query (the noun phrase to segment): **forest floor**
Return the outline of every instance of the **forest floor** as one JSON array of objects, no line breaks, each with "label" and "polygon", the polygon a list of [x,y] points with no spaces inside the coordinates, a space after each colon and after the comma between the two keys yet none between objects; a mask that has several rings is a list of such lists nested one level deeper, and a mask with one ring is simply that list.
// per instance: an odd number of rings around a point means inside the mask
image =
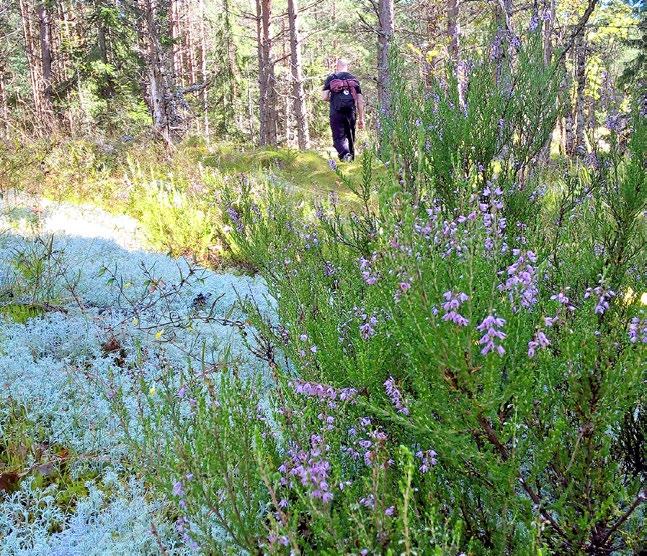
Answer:
[{"label": "forest floor", "polygon": [[3,308],[0,320],[0,428],[3,432],[0,448],[0,488],[6,495],[0,509],[0,554],[128,555],[156,552],[161,537],[167,554],[184,552],[162,504],[146,495],[145,486],[127,471],[128,447],[111,406],[111,395],[118,390],[126,395],[148,386],[153,394],[156,380],[163,369],[203,368],[217,364],[226,348],[243,368],[251,369],[251,356],[236,327],[225,322],[243,318],[235,308],[238,298],[251,296],[258,304],[269,309],[265,286],[260,278],[210,271],[151,250],[140,224],[130,217],[110,214],[93,206],[57,203],[34,197],[9,194],[0,200],[0,296]]}]

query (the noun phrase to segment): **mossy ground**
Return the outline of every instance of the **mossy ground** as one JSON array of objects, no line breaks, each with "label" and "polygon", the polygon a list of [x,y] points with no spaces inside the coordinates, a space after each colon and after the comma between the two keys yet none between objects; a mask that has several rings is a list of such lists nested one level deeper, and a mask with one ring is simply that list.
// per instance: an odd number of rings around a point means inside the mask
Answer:
[{"label": "mossy ground", "polygon": [[[104,143],[76,140],[39,142],[29,146],[30,156],[24,154],[25,147],[0,144],[0,189],[18,189],[56,201],[92,204],[114,214],[127,214],[141,221],[153,247],[176,256],[188,255],[209,266],[240,265],[245,268],[244,261],[236,261],[227,250],[222,232],[224,208],[216,201],[222,188],[244,175],[259,183],[269,180],[279,183],[307,203],[314,204],[315,200],[328,197],[331,192],[336,193],[343,205],[352,208],[357,199],[344,183],[339,174],[353,182],[359,181],[362,170],[361,162],[345,163],[336,162],[339,173],[331,169],[330,160],[332,153],[324,149],[303,151],[285,148],[259,148],[233,143],[215,143],[208,145],[200,138],[188,138],[170,152],[158,143],[142,140],[130,142]],[[384,172],[383,165],[374,162],[374,176],[378,179]]]}]

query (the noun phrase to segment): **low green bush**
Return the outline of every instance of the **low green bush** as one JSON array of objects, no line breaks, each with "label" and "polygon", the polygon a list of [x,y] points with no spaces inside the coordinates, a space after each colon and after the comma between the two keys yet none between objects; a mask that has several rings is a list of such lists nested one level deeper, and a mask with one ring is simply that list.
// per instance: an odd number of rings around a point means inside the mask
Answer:
[{"label": "low green bush", "polygon": [[[307,218],[285,190],[269,187],[264,195],[251,195],[248,186],[230,189],[223,197],[231,249],[258,269],[276,303],[276,314],[268,317],[251,302],[243,303],[253,328],[246,330],[252,349],[271,371],[273,386],[266,390],[241,378],[224,379],[218,394],[200,381],[184,386],[176,381],[142,420],[145,470],[174,503],[186,534],[206,552],[243,550],[251,553],[360,554],[575,554],[638,553],[642,549],[644,516],[645,353],[647,318],[637,292],[646,292],[645,263],[647,191],[645,168],[645,115],[637,115],[626,152],[614,137],[609,152],[570,166],[565,176],[546,184],[532,166],[544,147],[545,130],[552,126],[556,73],[533,69],[533,52],[522,54],[511,80],[528,101],[514,102],[491,81],[468,90],[467,109],[459,104],[451,80],[426,98],[402,92],[395,101],[386,153],[391,171],[376,177],[370,154],[363,159],[360,179],[338,176],[357,196],[357,210],[348,216],[333,197]],[[497,74],[487,61],[473,70],[482,80]],[[439,137],[454,142],[452,148],[428,144]],[[523,125],[540,126],[526,134]]]}]

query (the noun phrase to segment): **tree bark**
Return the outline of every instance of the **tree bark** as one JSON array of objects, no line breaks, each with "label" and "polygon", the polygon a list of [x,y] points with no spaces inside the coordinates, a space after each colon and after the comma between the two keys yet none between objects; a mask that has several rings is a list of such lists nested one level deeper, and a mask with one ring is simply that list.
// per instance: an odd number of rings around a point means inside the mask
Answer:
[{"label": "tree bark", "polygon": [[43,99],[43,110],[47,115],[50,120],[53,112],[53,86],[52,82],[53,78],[52,67],[52,45],[51,22],[50,15],[44,2],[38,4],[39,29],[42,79]]},{"label": "tree bark", "polygon": [[259,106],[260,134],[259,141],[262,146],[271,145],[277,145],[276,97],[274,63],[271,57],[272,46],[271,29],[271,22],[272,0],[256,0],[257,16],[257,28],[259,75]]},{"label": "tree bark", "polygon": [[585,115],[585,96],[586,76],[585,72],[586,68],[586,43],[584,37],[579,37],[574,45],[575,55],[575,69],[576,91],[575,116],[575,137],[574,154],[580,156],[584,155],[586,151],[585,138],[585,130],[586,126]]},{"label": "tree bark", "polygon": [[165,141],[169,145],[180,130],[182,119],[178,112],[177,101],[172,68],[172,52],[162,45],[160,33],[160,16],[156,0],[139,0],[140,12],[143,20],[142,31],[145,48],[144,60],[146,65],[148,84],[148,102],[153,121],[153,128]]},{"label": "tree bark", "polygon": [[226,72],[225,80],[227,84],[224,96],[227,102],[227,108],[224,112],[225,128],[230,120],[240,128],[243,124],[242,119],[242,110],[237,111],[236,106],[237,102],[241,106],[239,95],[241,91],[238,85],[238,79],[239,75],[236,50],[236,47],[231,19],[231,12],[229,0],[223,0],[224,17],[223,22],[223,40],[225,41],[226,59]]},{"label": "tree bark", "polygon": [[6,85],[5,81],[6,71],[6,62],[4,56],[4,52],[0,51],[0,137],[5,137],[8,133],[8,127],[9,117],[6,92]]},{"label": "tree bark", "polygon": [[545,65],[551,64],[553,51],[552,36],[556,9],[555,0],[545,0],[544,12],[543,35],[543,43],[544,61]]},{"label": "tree bark", "polygon": [[390,111],[389,59],[389,50],[394,34],[394,5],[393,0],[379,0],[378,9],[379,16],[378,35],[378,53],[377,84],[378,102],[381,115],[388,115]]},{"label": "tree bark", "polygon": [[[207,80],[207,53],[206,36],[205,23],[206,13],[204,0],[199,0],[200,16],[200,58],[199,56],[201,79],[204,84]],[[207,141],[209,143],[210,125],[208,110],[208,88],[204,87],[201,92],[201,97],[203,113],[203,131]]]},{"label": "tree bark", "polygon": [[460,57],[460,48],[459,35],[460,31],[459,18],[459,9],[458,0],[447,0],[446,10],[447,24],[447,32],[449,44],[448,49],[448,56],[450,61],[453,66],[458,89],[459,103],[463,108],[465,105],[465,77]]},{"label": "tree bark", "polygon": [[36,120],[41,122],[45,120],[42,108],[43,104],[40,83],[40,74],[37,57],[35,52],[34,37],[32,21],[32,8],[28,0],[20,0],[19,4],[20,8],[22,28],[30,80],[30,84],[32,92],[32,98],[34,114]]},{"label": "tree bark", "polygon": [[178,5],[179,0],[170,0],[169,27],[171,42],[171,55],[175,77],[178,83],[184,86],[183,73],[182,48],[182,38],[179,20],[180,7]]},{"label": "tree bark", "polygon": [[310,148],[310,141],[307,110],[302,66],[300,38],[299,15],[297,0],[288,0],[288,11],[290,38],[290,62],[292,78],[292,98],[296,122],[298,146],[301,150]]}]

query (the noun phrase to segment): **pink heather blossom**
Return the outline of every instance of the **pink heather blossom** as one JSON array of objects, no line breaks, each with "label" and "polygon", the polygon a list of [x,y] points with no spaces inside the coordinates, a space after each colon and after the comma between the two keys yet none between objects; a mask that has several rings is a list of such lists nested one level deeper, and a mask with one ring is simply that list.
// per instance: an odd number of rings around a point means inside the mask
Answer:
[{"label": "pink heather blossom", "polygon": [[391,401],[394,406],[398,412],[404,415],[409,415],[409,409],[405,406],[402,395],[400,391],[396,386],[394,378],[390,376],[384,383],[385,390]]},{"label": "pink heather blossom", "polygon": [[469,300],[469,296],[462,292],[446,291],[443,295],[445,301],[442,306],[445,312],[441,320],[452,322],[460,326],[467,326],[470,321],[458,313],[458,310],[463,303]]},{"label": "pink heather blossom", "polygon": [[477,330],[484,333],[479,342],[479,344],[484,346],[481,352],[483,355],[487,355],[491,351],[497,351],[501,357],[506,352],[502,345],[495,343],[499,340],[503,340],[508,336],[500,330],[504,326],[506,321],[491,314],[490,313],[477,328]]},{"label": "pink heather blossom", "polygon": [[541,348],[545,348],[549,346],[550,342],[543,331],[539,330],[528,344],[528,357],[533,358],[535,354],[537,349]]},{"label": "pink heather blossom", "polygon": [[427,473],[437,462],[436,457],[437,453],[433,450],[427,450],[423,451],[417,451],[416,456],[421,460],[421,464],[418,470],[422,473]]}]

